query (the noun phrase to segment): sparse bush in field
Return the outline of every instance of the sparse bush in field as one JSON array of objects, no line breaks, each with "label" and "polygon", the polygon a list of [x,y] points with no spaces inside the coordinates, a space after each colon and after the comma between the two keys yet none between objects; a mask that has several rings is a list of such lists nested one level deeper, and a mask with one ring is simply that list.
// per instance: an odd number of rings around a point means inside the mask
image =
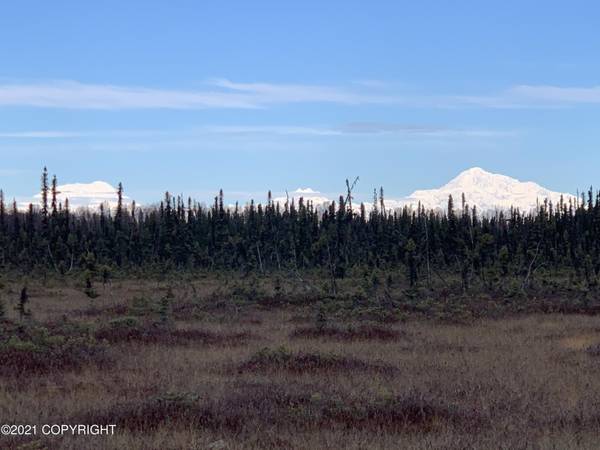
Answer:
[{"label": "sparse bush in field", "polygon": [[36,325],[21,326],[17,327],[9,323],[4,324],[0,336],[0,359],[2,363],[0,367],[0,376],[13,376],[17,374],[42,373],[58,370],[70,370],[78,368],[87,363],[103,363],[107,361],[106,347],[92,337],[84,328],[66,322],[53,324],[43,327]]},{"label": "sparse bush in field", "polygon": [[131,306],[129,310],[132,315],[141,316],[151,315],[151,314],[155,313],[155,304],[152,300],[147,297],[134,297],[131,301]]},{"label": "sparse bush in field", "polygon": [[250,333],[242,332],[229,333],[208,331],[196,329],[177,329],[169,325],[148,321],[142,321],[135,317],[128,316],[111,320],[98,328],[95,334],[96,338],[114,343],[123,342],[135,342],[177,345],[183,345],[195,343],[210,345],[234,346],[243,344],[253,337]]},{"label": "sparse bush in field", "polygon": [[260,371],[283,370],[300,373],[319,371],[338,371],[345,372],[358,371],[394,373],[396,371],[395,367],[386,364],[366,362],[355,358],[341,356],[336,354],[319,352],[302,352],[294,353],[282,346],[275,349],[264,348],[260,350],[239,366],[238,370],[241,372],[248,371]]},{"label": "sparse bush in field", "polygon": [[31,316],[31,311],[27,308],[27,304],[29,299],[28,291],[26,285],[21,290],[19,301],[16,307],[17,312],[18,311],[20,320],[23,321],[24,318]]},{"label": "sparse bush in field", "polygon": [[97,331],[95,336],[99,339],[104,339],[110,342],[116,342],[134,340],[140,340],[143,333],[143,328],[140,322],[137,318],[129,316],[119,318],[109,321],[107,325],[101,326]]},{"label": "sparse bush in field", "polygon": [[93,286],[93,276],[91,272],[92,271],[86,270],[85,275],[85,287],[84,292],[88,298],[93,299],[97,298],[99,295]]}]

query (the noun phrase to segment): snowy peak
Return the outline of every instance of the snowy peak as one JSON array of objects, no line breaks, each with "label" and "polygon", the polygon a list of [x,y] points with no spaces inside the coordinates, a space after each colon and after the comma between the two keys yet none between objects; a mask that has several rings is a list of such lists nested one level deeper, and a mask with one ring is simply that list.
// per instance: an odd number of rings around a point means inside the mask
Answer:
[{"label": "snowy peak", "polygon": [[[385,198],[386,210],[392,210],[406,206],[415,208],[420,204],[426,209],[446,211],[449,195],[453,197],[456,210],[460,209],[463,193],[469,207],[476,206],[479,212],[488,213],[500,210],[507,210],[513,207],[527,213],[533,211],[547,199],[556,205],[562,197],[565,203],[572,201],[576,203],[578,199],[570,194],[551,191],[532,181],[523,182],[511,177],[489,172],[479,167],[474,167],[464,171],[443,186],[437,189],[417,190],[407,197],[396,199]],[[83,208],[98,209],[102,203],[107,208],[115,208],[117,204],[117,188],[104,181],[96,181],[89,183],[77,183],[58,185],[58,201],[64,205],[67,198],[72,209]],[[329,206],[332,200],[322,193],[309,187],[299,188],[285,196],[276,197],[272,200],[282,206],[289,200],[297,204],[302,197],[305,203],[311,202],[315,208],[321,209]],[[41,192],[34,196],[33,202],[39,205],[41,201]],[[124,195],[123,202],[128,207],[131,203],[131,199]],[[360,202],[356,199],[352,205],[358,211]],[[369,210],[372,204],[367,201],[364,206]],[[22,208],[26,208],[29,202],[20,204]]]},{"label": "snowy peak", "polygon": [[575,196],[570,194],[551,191],[533,182],[523,182],[505,175],[491,173],[478,167],[474,167],[463,172],[439,189],[417,190],[408,197],[402,199],[400,203],[417,206],[419,202],[426,208],[446,210],[448,198],[451,194],[456,204],[459,208],[463,192],[468,206],[476,206],[482,212],[489,212],[497,210],[507,210],[512,206],[524,212],[528,212],[535,209],[538,203],[542,203],[546,200],[559,203],[561,195],[566,203],[569,199],[576,200]]},{"label": "snowy peak", "polygon": [[[331,200],[330,200],[318,191],[314,190],[310,188],[299,188],[294,191],[289,193],[289,201],[295,200],[293,202],[297,205],[301,197],[305,203],[310,202],[316,207],[330,204]],[[283,205],[288,201],[288,196],[284,197],[277,197],[273,199],[274,202]]]},{"label": "snowy peak", "polygon": [[[102,181],[96,181],[89,183],[78,183],[66,184],[57,186],[57,199],[63,206],[67,198],[71,209],[83,208],[98,209],[102,203],[106,208],[112,208],[116,207],[118,199],[117,188],[106,182]],[[40,203],[42,196],[40,192],[34,196],[35,202]],[[130,204],[130,198],[124,195],[123,200],[124,205]]]},{"label": "snowy peak", "polygon": [[511,180],[511,178],[503,175],[488,172],[478,167],[473,167],[462,172],[443,187],[448,188],[462,186],[470,187],[487,183],[504,182]]},{"label": "snowy peak", "polygon": [[95,181],[91,183],[75,183],[58,186],[59,195],[69,198],[71,197],[76,198],[103,199],[112,199],[116,193],[116,188],[106,182],[100,181]]}]

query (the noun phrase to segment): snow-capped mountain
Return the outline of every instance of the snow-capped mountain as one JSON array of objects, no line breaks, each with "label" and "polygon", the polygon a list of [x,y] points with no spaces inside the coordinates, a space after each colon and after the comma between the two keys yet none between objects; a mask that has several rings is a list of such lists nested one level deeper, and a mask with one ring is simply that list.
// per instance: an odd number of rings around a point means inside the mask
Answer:
[{"label": "snow-capped mountain", "polygon": [[[500,210],[507,210],[512,206],[524,212],[530,212],[547,199],[557,205],[562,195],[564,202],[577,201],[576,197],[570,194],[551,191],[533,182],[523,182],[505,175],[490,173],[478,167],[474,167],[463,172],[439,189],[417,190],[407,197],[394,199],[385,198],[385,207],[389,211],[406,206],[416,208],[419,203],[427,209],[443,211],[447,209],[449,195],[452,195],[456,211],[460,210],[463,192],[467,203],[471,207],[476,206],[480,213],[488,213]],[[98,209],[101,203],[107,208],[114,208],[117,204],[117,188],[104,181],[96,181],[91,183],[80,183],[66,184],[58,186],[58,201],[64,205],[68,197],[71,209],[83,208]],[[300,197],[306,203],[310,201],[316,209],[328,208],[332,200],[320,192],[309,188],[299,188],[289,194],[289,199],[298,204]],[[282,206],[286,203],[287,197],[279,196],[272,200]],[[360,208],[360,201],[357,197],[352,205],[357,212]],[[123,196],[123,205],[128,206],[132,203],[129,197]],[[41,202],[41,192],[32,199],[36,205]],[[367,212],[372,209],[372,201],[364,201]],[[20,208],[26,208],[29,202],[22,202]]]},{"label": "snow-capped mountain", "polygon": [[[316,191],[310,188],[299,188],[294,191],[289,193],[289,199],[290,203],[294,198],[294,203],[297,205],[301,197],[306,205],[309,200],[315,208],[316,207],[328,206],[332,201],[326,197],[318,191]],[[287,197],[277,197],[272,200],[276,203],[278,203],[283,206],[287,200]]]},{"label": "snow-capped mountain", "polygon": [[509,209],[512,206],[524,212],[529,212],[535,209],[538,203],[542,204],[546,198],[555,204],[559,202],[561,195],[566,203],[571,199],[576,201],[576,197],[570,194],[551,191],[531,181],[523,182],[505,175],[490,173],[478,167],[474,167],[463,172],[446,184],[438,189],[420,190],[415,191],[409,196],[398,201],[399,205],[409,205],[415,207],[420,203],[427,209],[437,209],[446,210],[449,196],[452,195],[456,209],[460,209],[462,194],[465,194],[466,202],[470,207],[476,206],[479,211],[483,213]]},{"label": "snow-capped mountain", "polygon": [[[80,183],[66,184],[57,186],[57,200],[64,205],[68,197],[70,209],[86,208],[97,209],[102,203],[107,207],[113,208],[116,207],[118,198],[117,192],[117,188],[104,181],[96,181],[89,183]],[[123,205],[129,205],[131,201],[128,196],[123,195]],[[38,193],[34,197],[35,202],[41,202],[42,193]]]}]

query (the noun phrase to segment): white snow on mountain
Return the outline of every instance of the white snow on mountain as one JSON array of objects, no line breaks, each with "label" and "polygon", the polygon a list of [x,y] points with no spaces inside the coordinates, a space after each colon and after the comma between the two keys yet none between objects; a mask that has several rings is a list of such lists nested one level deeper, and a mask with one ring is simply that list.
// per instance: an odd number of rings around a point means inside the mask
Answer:
[{"label": "white snow on mountain", "polygon": [[[449,195],[453,197],[455,209],[460,211],[462,194],[465,194],[466,203],[471,207],[476,206],[480,213],[488,213],[500,210],[507,210],[512,206],[524,212],[530,212],[547,199],[557,205],[562,195],[565,204],[571,200],[577,203],[577,198],[569,193],[554,192],[530,181],[523,182],[505,175],[490,173],[478,167],[475,167],[464,171],[445,185],[437,189],[417,190],[407,197],[394,199],[385,198],[385,207],[389,211],[406,206],[414,208],[420,203],[426,208],[446,212]],[[117,204],[117,188],[104,181],[97,181],[90,183],[80,183],[66,184],[58,186],[58,201],[64,205],[67,198],[71,209],[85,208],[96,209],[102,204],[107,208],[114,208]],[[319,191],[308,188],[299,188],[289,194],[289,201],[297,205],[301,197],[305,203],[312,202],[314,207],[320,209],[327,208],[332,200]],[[279,196],[272,200],[282,206],[288,201],[288,196]],[[360,201],[357,197],[352,205],[357,212],[360,207]],[[123,205],[128,206],[132,203],[129,197],[123,196]],[[33,202],[38,205],[41,201],[41,193],[34,196]],[[367,212],[372,208],[372,201],[364,201]],[[22,202],[21,207],[26,208],[26,204]]]},{"label": "white snow on mountain", "polygon": [[[431,209],[443,212],[447,210],[449,195],[453,197],[455,210],[459,211],[462,207],[462,196],[464,192],[467,205],[471,208],[475,205],[480,213],[487,214],[502,210],[509,210],[511,206],[525,213],[534,212],[537,206],[543,204],[546,199],[556,205],[562,196],[564,202],[568,203],[570,199],[576,203],[578,198],[568,193],[554,192],[530,181],[523,182],[505,175],[497,174],[486,171],[478,167],[475,167],[464,171],[445,185],[437,189],[417,190],[407,197],[394,199],[386,198],[385,203],[386,210],[390,211],[407,206],[416,209],[419,203],[426,209]],[[319,192],[305,187],[289,194],[290,200],[294,197],[296,205],[299,198],[303,197],[305,202],[309,200],[317,207],[327,207],[332,201]],[[372,208],[372,201],[365,201],[365,206],[368,213]],[[273,200],[285,205],[286,197],[278,197]],[[355,200],[353,206],[355,211],[359,210],[361,201]]]},{"label": "white snow on mountain", "polygon": [[[307,204],[309,200],[315,207],[327,207],[332,201],[326,197],[321,193],[310,188],[299,188],[294,191],[289,193],[289,198],[290,204],[293,198],[295,205],[298,205],[299,199],[303,198],[304,203]],[[284,196],[273,198],[274,203],[278,203],[282,206],[285,205],[288,198]]]},{"label": "white snow on mountain", "polygon": [[[70,209],[88,208],[93,209],[98,209],[102,203],[107,208],[113,208],[117,206],[118,199],[117,188],[104,181],[96,181],[89,183],[78,183],[66,184],[57,186],[57,200],[64,206],[68,197]],[[34,203],[41,204],[42,193],[39,193],[34,196]],[[131,202],[129,197],[123,195],[123,205],[128,206]]]},{"label": "white snow on mountain", "polygon": [[399,200],[397,204],[417,207],[419,202],[427,209],[439,209],[445,211],[447,208],[449,195],[452,195],[456,211],[461,208],[462,194],[465,193],[466,203],[471,207],[476,206],[480,212],[487,213],[499,210],[507,210],[512,206],[524,212],[535,210],[538,204],[543,204],[545,198],[557,205],[561,196],[566,203],[570,199],[577,201],[576,197],[570,194],[551,191],[531,181],[523,182],[508,176],[488,172],[478,167],[475,167],[464,171],[445,185],[438,189],[420,190],[415,191],[409,196]]}]

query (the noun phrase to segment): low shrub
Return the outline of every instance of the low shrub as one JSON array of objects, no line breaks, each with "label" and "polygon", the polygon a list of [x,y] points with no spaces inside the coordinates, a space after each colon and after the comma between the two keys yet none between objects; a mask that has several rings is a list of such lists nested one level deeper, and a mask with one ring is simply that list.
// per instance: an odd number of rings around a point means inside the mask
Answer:
[{"label": "low shrub", "polygon": [[229,346],[242,345],[254,336],[247,332],[240,332],[230,333],[196,329],[178,329],[162,322],[142,321],[135,317],[128,316],[112,320],[100,326],[95,333],[95,337],[112,343],[127,342],[138,342],[151,344],[182,345],[197,343],[208,345],[218,345]]},{"label": "low shrub", "polygon": [[248,371],[252,372],[284,370],[297,373],[301,373],[321,371],[331,371],[350,372],[354,371],[367,372],[378,372],[390,374],[397,372],[396,368],[390,365],[379,363],[373,363],[354,358],[346,357],[335,354],[316,352],[302,352],[294,353],[283,347],[275,349],[263,348],[252,356],[238,367],[238,372],[244,372]]},{"label": "low shrub", "polygon": [[374,324],[359,324],[361,325],[339,326],[332,325],[324,326],[312,326],[300,327],[291,332],[290,338],[318,338],[344,341],[361,340],[393,341],[401,338],[406,335],[401,331],[386,327]]},{"label": "low shrub", "polygon": [[71,370],[80,368],[84,364],[94,363],[101,364],[108,362],[107,347],[96,339],[84,328],[68,322],[49,324],[45,326],[34,324],[23,326],[5,323],[1,326],[0,341],[0,376],[17,376],[25,374],[37,374],[55,371]]},{"label": "low shrub", "polygon": [[111,405],[104,410],[87,413],[83,416],[71,419],[83,423],[114,423],[121,429],[150,432],[164,426],[174,429],[180,427],[192,427],[239,435],[251,435],[256,433],[256,429],[278,429],[289,428],[306,431],[322,428],[340,427],[354,430],[359,429],[380,432],[427,431],[437,426],[456,426],[464,430],[476,431],[484,424],[474,412],[466,411],[436,399],[410,392],[390,397],[365,396],[359,397],[323,392],[302,385],[286,386],[270,383],[245,383],[233,386],[222,395],[206,397],[192,393],[168,394],[147,399]]}]

